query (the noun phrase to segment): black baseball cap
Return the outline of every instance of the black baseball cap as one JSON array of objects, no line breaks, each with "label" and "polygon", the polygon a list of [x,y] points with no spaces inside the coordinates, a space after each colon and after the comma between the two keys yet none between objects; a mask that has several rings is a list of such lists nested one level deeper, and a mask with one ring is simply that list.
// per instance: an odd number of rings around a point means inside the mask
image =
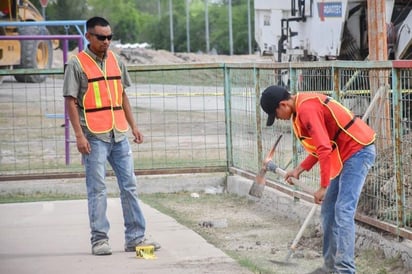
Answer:
[{"label": "black baseball cap", "polygon": [[260,101],[261,107],[268,115],[267,124],[265,125],[270,126],[274,123],[276,116],[275,112],[279,105],[280,101],[287,100],[290,96],[290,94],[285,87],[281,86],[277,86],[273,85],[275,86],[270,86],[266,88],[263,92],[261,96],[261,100]]}]

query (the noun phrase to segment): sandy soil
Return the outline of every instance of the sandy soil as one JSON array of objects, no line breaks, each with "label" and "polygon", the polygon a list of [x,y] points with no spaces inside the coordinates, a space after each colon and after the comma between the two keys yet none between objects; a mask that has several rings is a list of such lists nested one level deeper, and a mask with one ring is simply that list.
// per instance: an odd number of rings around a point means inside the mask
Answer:
[{"label": "sandy soil", "polygon": [[[141,195],[144,202],[169,215],[198,233],[210,242],[243,264],[249,266],[254,273],[274,273],[295,274],[308,273],[321,266],[323,261],[321,256],[322,244],[320,227],[312,225],[308,226],[290,259],[286,260],[290,246],[302,224],[292,217],[288,218],[285,212],[281,213],[277,212],[261,201],[228,194],[221,194],[195,193],[200,196],[185,192],[167,194]],[[374,250],[357,250],[356,262],[357,266],[357,273],[388,273],[405,274],[410,272],[402,267],[402,263],[397,259],[386,259],[381,251]]]}]

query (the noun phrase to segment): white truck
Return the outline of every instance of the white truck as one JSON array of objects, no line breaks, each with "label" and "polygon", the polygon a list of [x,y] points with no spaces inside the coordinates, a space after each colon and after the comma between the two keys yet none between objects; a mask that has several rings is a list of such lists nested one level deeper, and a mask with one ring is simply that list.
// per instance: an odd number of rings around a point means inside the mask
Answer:
[{"label": "white truck", "polygon": [[[267,0],[254,0],[255,18],[255,39],[259,47],[261,55],[273,55],[278,62],[323,60],[364,60],[368,55],[367,22],[367,0],[361,0]],[[412,1],[402,0],[386,0],[386,17],[388,33],[388,59],[412,59],[412,12]]]}]

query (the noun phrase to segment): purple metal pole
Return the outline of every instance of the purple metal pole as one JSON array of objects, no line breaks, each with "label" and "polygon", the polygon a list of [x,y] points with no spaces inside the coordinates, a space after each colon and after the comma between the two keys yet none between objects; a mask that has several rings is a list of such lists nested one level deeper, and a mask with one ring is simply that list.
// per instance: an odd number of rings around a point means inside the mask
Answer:
[{"label": "purple metal pole", "polygon": [[[64,104],[65,130],[65,147],[66,165],[69,165],[70,163],[70,123],[69,116],[67,112],[67,111],[66,101]],[[64,66],[67,62],[68,44],[68,43],[67,39],[64,39],[63,48],[63,58]],[[80,38],[78,38],[78,46],[79,52],[83,50],[83,40],[80,36]]]},{"label": "purple metal pole", "polygon": [[[65,100],[64,105],[65,135],[65,158],[66,166],[70,164],[70,124],[69,116],[67,110],[66,101]],[[68,48],[68,40],[64,38],[63,45],[63,62],[64,66],[65,66],[67,62]],[[81,37],[77,39],[78,41],[78,46],[79,52],[83,50],[83,40]]]},{"label": "purple metal pole", "polygon": [[[65,134],[65,161],[66,165],[70,165],[70,128],[69,117],[67,113],[66,99],[65,101],[64,99],[64,106]],[[67,62],[68,48],[68,40],[64,38],[63,43],[63,63],[65,69],[65,67]]]},{"label": "purple metal pole", "polygon": [[[0,40],[52,40],[59,39],[63,41],[63,62],[64,66],[67,62],[68,48],[68,39],[77,39],[79,51],[83,50],[83,37],[80,35],[21,35],[19,36],[0,36]],[[67,113],[66,103],[64,101],[64,113],[65,135],[65,161],[66,165],[70,165],[70,122],[69,117]]]},{"label": "purple metal pole", "polygon": [[[70,124],[69,115],[68,117],[66,102],[64,102],[64,106],[65,134],[65,155],[66,165],[69,165],[70,163]],[[63,45],[63,62],[64,66],[67,62],[68,48],[68,40],[64,38]],[[83,50],[83,40],[80,36],[77,40],[78,40],[78,46],[79,52]]]}]

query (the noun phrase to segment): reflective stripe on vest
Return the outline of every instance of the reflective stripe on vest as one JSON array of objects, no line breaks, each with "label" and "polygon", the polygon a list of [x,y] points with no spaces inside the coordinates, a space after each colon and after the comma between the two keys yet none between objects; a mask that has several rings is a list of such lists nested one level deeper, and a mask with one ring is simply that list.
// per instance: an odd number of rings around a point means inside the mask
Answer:
[{"label": "reflective stripe on vest", "polygon": [[316,148],[311,137],[307,136],[303,136],[302,131],[301,133],[302,126],[299,122],[299,109],[302,103],[309,100],[318,100],[327,108],[338,125],[339,129],[330,141],[332,147],[331,158],[331,168],[330,173],[332,179],[339,175],[342,169],[343,165],[338,146],[336,142],[339,135],[343,132],[350,136],[354,140],[359,143],[366,146],[374,142],[376,135],[372,128],[371,128],[362,120],[353,115],[349,110],[337,102],[332,98],[322,94],[305,93],[303,94],[297,94],[295,105],[297,114],[293,122],[293,127],[295,134],[298,138],[307,152],[317,157]]},{"label": "reflective stripe on vest", "polygon": [[88,87],[83,99],[83,110],[86,123],[89,130],[94,133],[103,133],[108,132],[115,128],[120,132],[124,132],[128,130],[128,125],[122,105],[123,86],[121,82],[121,72],[116,59],[111,51],[107,51],[107,58],[103,70],[99,66],[92,57],[83,51],[76,56],[81,67],[88,79]]}]

